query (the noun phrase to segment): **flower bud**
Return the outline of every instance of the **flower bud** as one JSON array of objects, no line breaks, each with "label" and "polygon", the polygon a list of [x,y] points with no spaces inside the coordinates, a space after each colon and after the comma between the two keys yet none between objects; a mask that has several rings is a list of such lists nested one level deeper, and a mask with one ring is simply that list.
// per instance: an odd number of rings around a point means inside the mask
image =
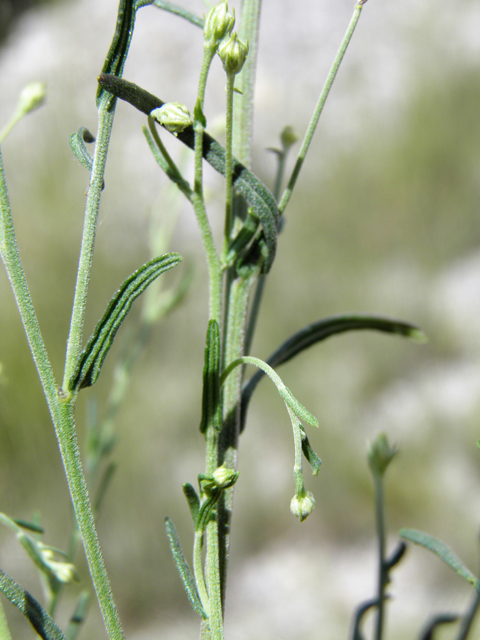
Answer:
[{"label": "flower bud", "polygon": [[38,82],[32,82],[25,86],[20,95],[17,109],[21,116],[25,115],[39,107],[44,103],[47,91],[45,83],[36,81]]},{"label": "flower bud", "polygon": [[229,74],[237,74],[241,71],[248,53],[248,44],[244,44],[238,37],[237,33],[232,33],[229,38],[224,40],[219,47],[218,52],[223,64],[225,71]]},{"label": "flower bud", "polygon": [[395,446],[391,447],[388,443],[386,435],[382,433],[379,434],[374,442],[370,444],[367,455],[368,463],[373,474],[378,477],[382,477],[391,461],[398,451],[398,450]]},{"label": "flower bud", "polygon": [[238,477],[239,473],[234,471],[233,469],[227,468],[224,463],[222,466],[217,468],[213,474],[213,478],[215,482],[216,488],[225,489],[231,487],[236,481]]},{"label": "flower bud", "polygon": [[299,518],[302,523],[312,512],[315,507],[315,499],[312,493],[303,489],[295,495],[292,499],[290,505],[290,510],[292,514]]},{"label": "flower bud", "polygon": [[288,151],[293,144],[298,140],[298,136],[290,125],[287,125],[283,130],[281,134],[281,140],[284,151]]},{"label": "flower bud", "polygon": [[229,13],[227,0],[223,0],[211,9],[205,19],[204,26],[204,47],[211,49],[216,50],[222,40],[232,32],[235,21],[235,12],[232,14]]},{"label": "flower bud", "polygon": [[171,102],[163,105],[163,106],[152,111],[149,115],[152,117],[169,131],[175,134],[179,133],[192,124],[191,114],[185,105],[177,102]]}]

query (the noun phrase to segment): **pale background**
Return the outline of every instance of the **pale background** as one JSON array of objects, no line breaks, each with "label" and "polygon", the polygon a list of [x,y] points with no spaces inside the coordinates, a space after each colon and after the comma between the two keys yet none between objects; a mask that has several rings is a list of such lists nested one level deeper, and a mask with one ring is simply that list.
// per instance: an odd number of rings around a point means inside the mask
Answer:
[{"label": "pale background", "polygon": [[[283,380],[320,421],[320,430],[308,433],[324,464],[317,478],[305,477],[318,502],[315,512],[301,525],[288,511],[293,491],[293,443],[287,414],[273,387],[263,381],[252,403],[247,430],[242,438],[226,617],[226,639],[331,640],[348,637],[354,607],[374,594],[376,568],[372,490],[365,458],[367,442],[382,430],[401,448],[387,482],[389,548],[395,547],[397,530],[404,525],[425,530],[447,541],[475,572],[478,568],[480,329],[479,111],[480,89],[480,6],[472,0],[441,4],[430,0],[368,1],[287,213],[287,222],[267,291],[252,354],[265,359],[288,335],[317,318],[344,312],[373,312],[408,320],[423,326],[431,341],[423,347],[393,337],[363,333],[334,338],[281,369]],[[188,556],[193,534],[180,486],[203,470],[202,438],[198,431],[206,313],[206,272],[193,213],[184,207],[171,245],[195,270],[193,287],[182,306],[158,326],[138,366],[117,425],[118,442],[114,455],[118,469],[99,520],[99,531],[127,638],[181,640],[198,636],[198,620],[190,609],[171,558],[163,523],[167,514],[175,521]],[[19,243],[44,336],[60,380],[80,239],[87,174],[70,152],[67,137],[81,125],[96,131],[95,84],[114,30],[116,1],[59,2],[25,13],[0,48],[0,122],[7,120],[26,81],[45,80],[50,91],[46,105],[19,125],[2,146]],[[6,277],[0,270],[0,511],[25,519],[40,511],[48,542],[65,548],[71,521],[67,492],[51,425]],[[275,168],[271,148],[287,123],[302,134],[353,9],[352,0],[264,0],[256,102],[254,170],[271,186]],[[86,330],[90,332],[119,283],[148,258],[149,217],[165,181],[150,155],[140,129],[145,119],[123,103],[118,108],[101,212]],[[201,31],[152,7],[140,10],[125,76],[163,98],[193,105],[201,52]],[[393,576],[388,618],[388,639],[416,638],[430,614],[463,611],[471,595],[469,587],[428,553],[412,548]],[[5,530],[0,533],[0,565],[41,600],[40,582],[15,539]],[[139,312],[134,308],[108,359],[97,386],[82,393],[78,416],[79,433],[84,433],[85,402],[95,399],[100,418],[110,386],[114,361]],[[220,64],[215,64],[207,102],[208,127],[220,133],[224,83]],[[19,614],[7,604],[15,639],[36,637]],[[93,604],[83,638],[104,638],[98,612]],[[78,591],[73,587],[58,620],[64,626]],[[205,10],[202,1],[182,3],[199,14]],[[87,570],[79,553],[83,585],[88,583]],[[212,194],[222,182],[209,174]],[[211,205],[220,232],[221,210]],[[437,638],[453,638],[453,629],[446,628]]]}]

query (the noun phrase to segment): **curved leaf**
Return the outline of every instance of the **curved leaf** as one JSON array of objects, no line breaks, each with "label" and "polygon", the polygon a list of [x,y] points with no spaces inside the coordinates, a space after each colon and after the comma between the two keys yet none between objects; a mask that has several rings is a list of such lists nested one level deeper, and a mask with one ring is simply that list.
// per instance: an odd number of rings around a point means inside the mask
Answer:
[{"label": "curved leaf", "polygon": [[403,538],[421,546],[433,552],[455,571],[459,575],[472,584],[477,592],[480,593],[480,582],[476,576],[470,571],[452,550],[449,546],[433,536],[413,529],[402,529],[399,534]]},{"label": "curved leaf", "polygon": [[[313,345],[333,335],[354,330],[375,330],[404,336],[419,342],[426,342],[426,336],[419,328],[411,324],[392,319],[375,316],[351,315],[340,315],[326,318],[308,325],[294,334],[287,340],[268,358],[267,362],[271,367],[276,367],[290,360],[299,353]],[[242,393],[241,424],[241,431],[243,431],[249,401],[256,387],[264,375],[264,372],[260,370],[251,377],[244,385]]]},{"label": "curved leaf", "polygon": [[20,610],[31,624],[39,636],[45,640],[68,640],[54,621],[29,592],[24,589],[10,576],[0,569],[0,590],[10,602]]},{"label": "curved leaf", "polygon": [[153,0],[153,5],[159,8],[184,18],[193,24],[203,29],[204,23],[204,19],[199,17],[187,10],[172,3],[165,0]]},{"label": "curved leaf", "polygon": [[203,375],[203,386],[202,417],[200,427],[201,433],[205,433],[209,425],[213,423],[218,430],[220,430],[220,417],[219,413],[220,405],[220,389],[219,385],[220,353],[221,349],[220,340],[220,333],[219,326],[216,320],[212,319],[209,323],[207,333],[207,338],[205,352],[205,359]]},{"label": "curved leaf", "polygon": [[[260,219],[268,251],[263,270],[266,274],[270,270],[275,255],[280,217],[277,204],[272,194],[261,180],[237,160],[233,158],[233,185],[239,193],[243,195],[248,203]],[[117,97],[128,102],[137,109],[148,115],[155,109],[162,106],[164,102],[152,94],[132,83],[104,72],[98,77],[99,85]],[[225,149],[205,131],[203,138],[203,158],[217,171],[225,176]],[[194,133],[193,126],[188,126],[181,132],[176,133],[176,137],[190,148],[194,150]]]},{"label": "curved leaf", "polygon": [[101,368],[118,330],[135,300],[146,288],[152,282],[161,274],[177,265],[182,260],[181,256],[175,253],[169,253],[148,262],[126,279],[120,288],[112,298],[103,316],[79,357],[78,361],[68,387],[69,391],[77,391],[82,388],[93,385],[98,378]]},{"label": "curved leaf", "polygon": [[454,614],[440,614],[428,623],[426,627],[422,632],[420,636],[420,640],[433,640],[434,634],[436,630],[440,625],[453,623],[457,621],[461,616]]},{"label": "curved leaf", "polygon": [[366,614],[370,610],[375,607],[378,607],[379,601],[378,599],[372,599],[360,604],[355,612],[354,619],[352,634],[352,640],[364,640],[364,636],[361,632],[361,625]]},{"label": "curved leaf", "polygon": [[84,167],[91,171],[93,159],[88,150],[85,143],[92,143],[95,141],[95,137],[91,133],[86,127],[81,127],[78,131],[70,135],[69,141],[71,149],[76,157]]}]

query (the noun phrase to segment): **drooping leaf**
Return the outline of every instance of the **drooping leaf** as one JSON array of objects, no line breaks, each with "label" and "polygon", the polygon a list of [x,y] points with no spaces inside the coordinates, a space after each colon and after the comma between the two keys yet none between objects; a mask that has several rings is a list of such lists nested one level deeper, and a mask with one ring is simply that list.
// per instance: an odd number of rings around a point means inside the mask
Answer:
[{"label": "drooping leaf", "polygon": [[[151,4],[154,0],[120,0],[115,31],[110,48],[107,54],[102,70],[103,73],[112,74],[116,76],[122,75],[130,44],[133,33],[136,15],[136,11],[140,8]],[[104,88],[99,86],[97,92],[96,101],[98,106],[104,93]]]},{"label": "drooping leaf", "polygon": [[68,387],[70,391],[77,391],[82,388],[93,385],[98,378],[103,363],[121,324],[130,310],[133,303],[140,294],[161,274],[177,265],[182,259],[177,253],[169,253],[149,261],[127,278],[112,298],[103,316],[79,357],[77,364]]},{"label": "drooping leaf", "polygon": [[[275,255],[280,217],[277,204],[272,194],[261,180],[237,160],[233,158],[233,185],[239,193],[243,195],[250,206],[260,219],[266,244],[268,249],[268,254],[263,267],[265,273],[269,271]],[[99,85],[117,97],[128,102],[137,109],[148,115],[155,109],[163,106],[164,102],[152,94],[132,83],[104,72],[98,77]],[[225,176],[225,149],[207,133],[203,133],[203,157],[214,169]],[[194,150],[194,131],[191,125],[175,136],[190,148]]]},{"label": "drooping leaf", "polygon": [[363,603],[359,606],[355,612],[354,619],[352,634],[352,640],[364,640],[364,636],[361,632],[361,625],[365,616],[365,614],[373,608],[378,607],[379,601],[378,599],[372,599]]},{"label": "drooping leaf", "polygon": [[428,623],[425,629],[421,633],[420,640],[433,640],[434,636],[434,633],[439,626],[456,622],[460,616],[455,614],[440,614]]},{"label": "drooping leaf", "polygon": [[212,422],[216,422],[215,426],[220,430],[220,418],[219,413],[220,395],[219,380],[220,358],[220,332],[218,324],[213,318],[208,325],[203,376],[203,386],[202,417],[200,427],[201,433],[205,433],[206,429]]},{"label": "drooping leaf", "polygon": [[399,542],[397,546],[391,555],[386,559],[385,564],[387,570],[389,571],[395,567],[401,561],[405,554],[407,549],[407,545],[403,542]]},{"label": "drooping leaf", "polygon": [[476,576],[469,570],[453,551],[450,547],[437,538],[428,534],[412,529],[401,529],[400,536],[433,552],[439,557],[459,575],[473,585],[478,594],[480,592],[480,582]]},{"label": "drooping leaf", "polygon": [[185,9],[165,0],[154,0],[153,5],[159,8],[184,18],[189,21],[193,24],[203,29],[204,23],[204,19],[190,12]]},{"label": "drooping leaf", "polygon": [[172,521],[167,517],[165,521],[167,534],[169,539],[174,560],[181,577],[187,595],[194,610],[204,619],[208,618],[202,606],[193,574],[187,562],[183,553],[176,529]]},{"label": "drooping leaf", "polygon": [[[392,319],[377,316],[351,315],[329,317],[308,325],[294,334],[288,339],[268,358],[267,363],[272,367],[278,367],[311,346],[333,335],[354,330],[375,330],[403,336],[421,342],[426,342],[425,334],[417,327],[411,324]],[[243,431],[249,402],[256,387],[265,374],[261,369],[253,375],[244,385],[242,392],[241,431]]]},{"label": "drooping leaf", "polygon": [[44,640],[67,640],[66,636],[49,615],[29,592],[24,589],[12,578],[0,569],[0,590],[11,603],[21,611],[33,627],[39,636]]}]

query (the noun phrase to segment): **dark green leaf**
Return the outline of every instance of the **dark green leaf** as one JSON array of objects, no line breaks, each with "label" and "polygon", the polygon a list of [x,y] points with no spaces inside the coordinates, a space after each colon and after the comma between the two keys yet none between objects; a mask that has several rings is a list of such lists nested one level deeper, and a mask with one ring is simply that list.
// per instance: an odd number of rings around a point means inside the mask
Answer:
[{"label": "dark green leaf", "polygon": [[[123,71],[133,33],[136,14],[136,11],[140,8],[147,5],[152,4],[153,0],[120,0],[115,31],[112,42],[101,72],[121,76]],[[105,89],[99,85],[97,93],[97,107]]]},{"label": "dark green leaf", "polygon": [[180,543],[176,529],[172,521],[167,516],[166,521],[166,529],[175,563],[179,572],[185,589],[193,609],[206,620],[207,616],[202,606],[193,574],[184,556]]},{"label": "dark green leaf", "polygon": [[200,501],[198,495],[193,486],[189,483],[185,483],[183,486],[183,491],[188,503],[194,524],[197,522],[198,515],[200,507]]},{"label": "dark green leaf", "polygon": [[[419,342],[425,342],[426,338],[424,333],[417,327],[411,324],[392,319],[375,316],[351,315],[329,317],[310,324],[294,334],[279,347],[266,362],[273,367],[277,367],[311,346],[333,335],[354,330],[375,330],[404,336]],[[241,430],[243,431],[249,401],[256,387],[264,375],[264,371],[259,370],[245,383],[242,393],[242,417]]]},{"label": "dark green leaf", "polygon": [[20,519],[12,518],[13,522],[14,522],[19,526],[25,529],[27,529],[33,532],[43,534],[45,529],[38,524]]},{"label": "dark green leaf", "polygon": [[302,450],[305,457],[312,469],[313,476],[317,476],[322,462],[311,446],[309,440],[305,431],[304,427],[300,424],[299,426],[301,435],[302,443]]},{"label": "dark green leaf", "polygon": [[185,9],[165,0],[154,0],[153,5],[159,8],[167,11],[174,14],[182,17],[189,21],[195,25],[203,29],[204,23],[204,19],[197,16],[190,12]]},{"label": "dark green leaf", "polygon": [[365,615],[371,608],[378,607],[379,599],[371,599],[360,605],[355,612],[353,628],[352,635],[352,640],[364,640],[364,637],[361,632],[361,625],[363,621]]},{"label": "dark green leaf", "polygon": [[407,545],[403,542],[399,542],[395,550],[387,560],[386,558],[385,565],[388,572],[392,569],[401,561],[405,554],[407,549]]},{"label": "dark green leaf", "polygon": [[445,624],[449,624],[457,621],[460,616],[453,614],[440,614],[430,621],[426,627],[422,632],[420,636],[420,640],[433,640],[434,635],[434,631],[441,625]]},{"label": "dark green leaf", "polygon": [[219,407],[220,399],[219,368],[220,370],[220,332],[218,324],[213,318],[209,323],[207,333],[203,379],[202,417],[200,426],[200,430],[203,434],[211,423],[215,423],[216,428],[220,429]]},{"label": "dark green leaf", "polygon": [[477,592],[480,593],[480,582],[476,576],[467,568],[450,547],[438,539],[428,534],[418,531],[410,529],[401,529],[400,536],[433,552],[455,571],[459,575],[472,584]]},{"label": "dark green leaf", "polygon": [[67,638],[49,615],[33,597],[30,593],[25,590],[12,578],[0,569],[0,589],[7,599],[22,612],[31,624],[39,636],[45,640],[67,640]]},{"label": "dark green leaf", "polygon": [[[263,182],[236,159],[233,159],[233,184],[237,191],[243,195],[248,203],[261,220],[263,232],[268,250],[268,254],[264,264],[263,271],[268,272],[272,264],[275,254],[280,216],[275,199]],[[147,115],[153,110],[162,106],[164,102],[152,94],[132,83],[112,75],[102,73],[99,77],[99,85],[117,97],[128,102],[133,106]],[[205,131],[203,138],[203,157],[214,169],[225,176],[225,149]],[[191,125],[175,136],[190,148],[194,150],[194,131]]]},{"label": "dark green leaf", "polygon": [[181,256],[175,253],[169,253],[154,259],[148,262],[126,279],[120,288],[112,298],[103,316],[79,357],[75,370],[69,383],[69,391],[75,391],[93,385],[98,378],[103,363],[121,324],[130,310],[135,299],[161,274],[177,265],[181,260]]}]

